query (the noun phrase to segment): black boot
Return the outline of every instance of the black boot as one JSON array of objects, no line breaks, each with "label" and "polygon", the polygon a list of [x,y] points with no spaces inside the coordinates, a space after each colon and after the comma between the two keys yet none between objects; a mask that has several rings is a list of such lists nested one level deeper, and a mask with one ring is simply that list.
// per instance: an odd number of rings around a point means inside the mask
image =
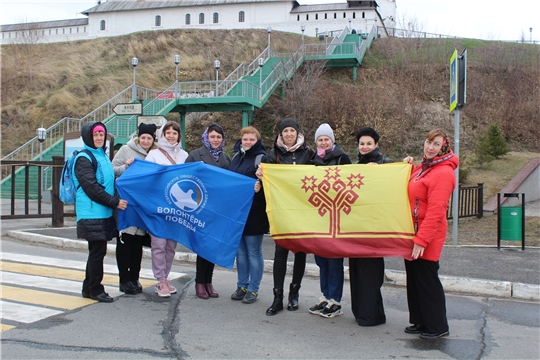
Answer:
[{"label": "black boot", "polygon": [[266,314],[266,315],[271,316],[276,315],[279,311],[283,310],[283,290],[282,288],[280,289],[273,289],[274,296],[274,300],[271,306],[267,309]]},{"label": "black boot", "polygon": [[290,286],[289,298],[288,303],[287,309],[290,311],[294,311],[298,309],[298,302],[300,285],[291,283]]}]

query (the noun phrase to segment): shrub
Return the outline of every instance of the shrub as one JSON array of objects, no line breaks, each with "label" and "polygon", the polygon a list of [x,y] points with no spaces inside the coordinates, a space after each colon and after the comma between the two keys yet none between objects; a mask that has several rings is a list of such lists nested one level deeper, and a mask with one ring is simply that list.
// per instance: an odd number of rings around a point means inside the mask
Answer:
[{"label": "shrub", "polygon": [[489,164],[495,159],[497,159],[506,154],[510,151],[507,143],[500,130],[498,126],[493,124],[490,127],[487,133],[478,137],[478,141],[476,145],[476,161],[482,168],[485,164]]}]

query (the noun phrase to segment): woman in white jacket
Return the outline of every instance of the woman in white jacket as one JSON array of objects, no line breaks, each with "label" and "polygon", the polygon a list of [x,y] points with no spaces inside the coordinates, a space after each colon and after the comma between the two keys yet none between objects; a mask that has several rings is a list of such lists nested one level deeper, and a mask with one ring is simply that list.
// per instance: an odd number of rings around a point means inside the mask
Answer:
[{"label": "woman in white jacket", "polygon": [[[143,240],[145,239],[147,232],[135,226],[131,226],[125,229],[121,229],[121,236],[116,247],[116,257],[119,274],[119,290],[127,294],[134,294],[141,293],[143,289],[139,281],[139,276],[143,251]],[[127,144],[121,147],[116,154],[112,162],[113,167],[116,178],[120,177],[129,166],[134,162],[135,158],[141,159],[145,159],[150,151],[157,148],[155,141],[156,125],[141,123],[138,128],[138,136],[129,140]]]},{"label": "woman in white jacket", "polygon": [[[158,238],[151,234],[152,267],[154,275],[158,281],[155,291],[159,297],[169,297],[178,291],[170,282],[168,278],[175,255],[176,241],[170,239]],[[189,154],[181,148],[181,134],[179,124],[169,120],[158,132],[158,142],[159,148],[150,151],[145,160],[166,166],[184,163]]]}]

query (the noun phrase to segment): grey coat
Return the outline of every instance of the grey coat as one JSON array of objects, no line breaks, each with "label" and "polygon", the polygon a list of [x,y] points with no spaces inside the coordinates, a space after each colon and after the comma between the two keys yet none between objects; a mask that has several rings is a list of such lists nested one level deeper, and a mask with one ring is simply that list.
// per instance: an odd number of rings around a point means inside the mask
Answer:
[{"label": "grey coat", "polygon": [[[113,167],[116,178],[122,175],[126,168],[125,164],[128,159],[135,158],[142,159],[144,160],[148,153],[139,144],[134,141],[138,138],[134,137],[128,141],[128,143],[121,147],[116,153],[112,162]],[[144,236],[146,233],[146,231],[135,226],[132,226],[128,228],[120,231],[131,235],[137,235]]]},{"label": "grey coat", "polygon": [[213,156],[207,148],[204,146],[191,152],[185,162],[194,162],[201,161],[209,165],[217,166],[221,168],[227,169],[231,162],[230,158],[225,152],[221,152],[220,157],[218,162],[216,162]]}]

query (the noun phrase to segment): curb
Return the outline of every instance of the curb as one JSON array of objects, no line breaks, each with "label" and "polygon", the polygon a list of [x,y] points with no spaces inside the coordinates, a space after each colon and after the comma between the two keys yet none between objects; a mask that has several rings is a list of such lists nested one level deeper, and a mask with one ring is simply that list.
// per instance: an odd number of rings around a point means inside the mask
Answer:
[{"label": "curb", "polygon": [[[441,275],[440,278],[443,286],[446,292],[466,294],[480,296],[488,296],[531,301],[540,301],[540,285],[481,279],[456,277]],[[8,231],[7,236],[20,240],[35,243],[41,243],[55,246],[59,248],[74,249],[87,249],[87,243],[83,240],[76,240],[36,234],[18,230],[19,231]],[[406,286],[406,275],[404,271],[392,270],[385,270],[385,284],[404,287]],[[192,253],[177,252],[175,256],[175,260],[188,263],[196,263],[196,254]],[[317,265],[313,264],[306,264],[305,276],[315,277],[319,277],[319,269]],[[273,265],[273,260],[264,260],[264,271],[268,273],[272,273]],[[108,245],[107,250],[107,255],[115,255],[116,245]],[[151,251],[147,248],[143,248],[143,257],[147,258],[151,258]],[[293,263],[289,261],[287,269],[287,273],[292,273]],[[349,279],[348,267],[345,265],[345,279]]]}]

